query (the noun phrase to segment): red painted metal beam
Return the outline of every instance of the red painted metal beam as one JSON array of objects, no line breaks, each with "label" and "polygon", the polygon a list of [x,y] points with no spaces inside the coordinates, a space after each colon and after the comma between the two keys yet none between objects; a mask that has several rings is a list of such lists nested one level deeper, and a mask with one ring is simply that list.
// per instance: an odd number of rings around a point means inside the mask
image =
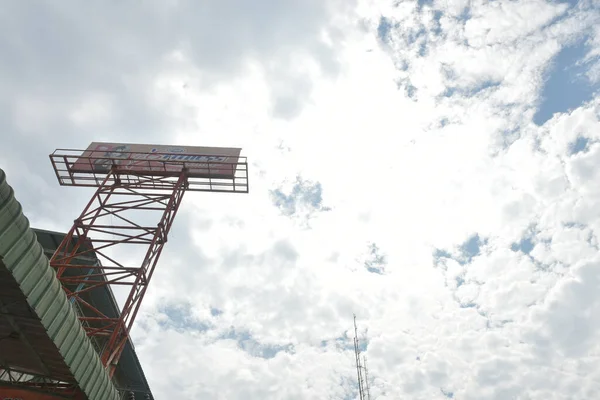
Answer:
[{"label": "red painted metal beam", "polygon": [[[145,177],[138,187],[134,184],[121,185],[118,171],[112,170],[105,178],[57,249],[50,261],[69,298],[79,304],[83,314],[80,319],[89,336],[108,338],[100,355],[102,362],[112,376],[160,256],[187,187],[186,170],[182,171],[177,181],[167,180],[163,177]],[[102,313],[88,301],[94,290],[108,290],[109,285],[130,286],[129,292],[117,318],[110,318]],[[97,265],[87,265],[81,262],[82,258],[100,260]],[[131,264],[130,255],[136,251],[144,257]],[[159,219],[152,225],[146,220],[150,213]],[[136,196],[133,200],[124,200],[124,196]]]}]

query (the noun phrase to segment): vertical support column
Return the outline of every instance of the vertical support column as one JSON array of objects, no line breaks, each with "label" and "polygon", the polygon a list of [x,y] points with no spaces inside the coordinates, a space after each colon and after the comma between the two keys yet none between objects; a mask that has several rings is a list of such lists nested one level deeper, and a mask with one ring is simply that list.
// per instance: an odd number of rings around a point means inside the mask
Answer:
[{"label": "vertical support column", "polygon": [[165,244],[166,244],[168,235],[186,189],[187,181],[186,172],[183,171],[173,189],[169,200],[155,232],[142,264],[134,285],[124,306],[121,315],[118,328],[113,333],[106,348],[101,357],[104,364],[109,369],[109,373],[112,378],[116,365],[125,345],[128,335],[139,309],[140,305]]},{"label": "vertical support column", "polygon": [[[79,308],[80,320],[89,337],[93,337],[103,363],[112,377],[147,288],[164,246],[187,186],[187,172],[183,169],[177,181],[167,182],[160,177],[142,176],[122,182],[117,171],[114,167],[96,191],[94,195],[55,252],[50,261],[67,295]],[[122,308],[116,315],[99,309],[94,303],[94,291],[103,290],[111,292],[112,285],[130,286],[130,290]],[[133,254],[144,255],[139,262],[126,262]],[[157,225],[148,224],[148,219],[159,216]]]}]

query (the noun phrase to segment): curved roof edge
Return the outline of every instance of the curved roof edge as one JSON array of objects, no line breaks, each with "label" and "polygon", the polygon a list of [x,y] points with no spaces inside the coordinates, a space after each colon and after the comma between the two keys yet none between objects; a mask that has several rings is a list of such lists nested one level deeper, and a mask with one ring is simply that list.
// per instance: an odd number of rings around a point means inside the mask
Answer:
[{"label": "curved roof edge", "polygon": [[23,214],[21,204],[15,199],[12,187],[7,183],[5,172],[0,168],[0,257],[19,285],[30,306],[34,310],[71,371],[80,388],[90,400],[119,400],[119,395],[101,362],[91,342],[80,324],[76,313],[69,302],[56,275],[29,225],[29,221]]}]

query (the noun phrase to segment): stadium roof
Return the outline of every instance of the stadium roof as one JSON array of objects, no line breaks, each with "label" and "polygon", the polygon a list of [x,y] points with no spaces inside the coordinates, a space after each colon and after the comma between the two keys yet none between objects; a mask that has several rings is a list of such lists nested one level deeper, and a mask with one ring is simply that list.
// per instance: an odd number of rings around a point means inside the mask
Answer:
[{"label": "stadium roof", "polygon": [[0,297],[1,304],[0,323],[0,382],[5,393],[8,387],[22,387],[58,391],[62,384],[70,384],[78,387],[80,399],[82,392],[89,400],[117,400],[120,396],[105,370],[91,342],[80,324],[75,310],[70,304],[34,233],[29,227],[29,222],[22,212],[21,206],[15,198],[12,187],[8,185],[4,171],[0,169]]},{"label": "stadium roof", "polygon": [[[4,393],[9,388],[25,388],[43,393],[59,393],[67,398],[81,398],[82,393],[90,400],[117,400],[130,393],[138,400],[152,399],[150,389],[130,339],[126,344],[112,380],[108,376],[96,352],[104,344],[88,338],[78,318],[78,314],[85,313],[68,300],[49,263],[49,258],[66,234],[29,228],[29,223],[6,180],[5,172],[0,169],[0,387]],[[109,286],[104,286],[86,293],[86,300],[108,316],[118,316],[118,305]],[[98,262],[95,258],[76,261],[82,266]]]},{"label": "stadium roof", "polygon": [[[129,338],[120,358],[113,378],[113,382],[119,390],[127,392],[134,392],[136,400],[147,400],[146,394],[151,394],[149,386],[144,374],[133,345]],[[118,317],[119,311],[117,303],[110,287],[109,285],[101,286],[83,294],[84,300],[109,317],[114,318]],[[33,229],[37,237],[38,241],[42,246],[47,257],[50,258],[63,239],[66,235],[63,233],[48,231],[39,229]],[[91,265],[98,262],[97,258],[93,257],[94,253],[90,252],[90,258],[76,260],[77,265]],[[99,343],[96,336],[93,342],[97,350],[102,347],[104,343]],[[81,271],[77,272],[76,268],[65,273],[81,274]],[[77,311],[87,314],[87,309],[83,308]]]}]

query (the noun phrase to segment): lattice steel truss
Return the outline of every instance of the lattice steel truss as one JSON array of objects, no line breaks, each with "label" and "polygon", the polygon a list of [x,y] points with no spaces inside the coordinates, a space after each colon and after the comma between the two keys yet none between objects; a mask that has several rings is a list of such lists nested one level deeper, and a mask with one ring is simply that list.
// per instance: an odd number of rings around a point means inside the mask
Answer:
[{"label": "lattice steel truss", "polygon": [[357,383],[359,396],[359,400],[371,400],[370,387],[367,365],[367,360],[365,355],[361,361],[361,355],[360,344],[358,336],[358,331],[356,321],[356,315],[354,315],[354,327],[355,335],[353,340],[357,373]]},{"label": "lattice steel truss", "polygon": [[[81,158],[56,151],[50,157],[61,185],[84,186],[96,186],[97,190],[51,258],[50,263],[55,270],[69,299],[77,303],[83,327],[100,347],[100,357],[108,372],[112,376],[162,251],[167,241],[167,237],[186,190],[238,192],[247,193],[247,165],[245,160],[230,165],[237,172],[229,178],[220,177],[216,180],[209,175],[189,177],[186,163],[182,161],[178,173],[164,171],[137,173],[125,169],[115,160],[107,172],[78,172],[72,167],[77,162],[81,163]],[[89,292],[112,287],[117,298],[123,305],[118,316],[104,315],[90,300]],[[79,260],[94,258],[99,262],[85,264]],[[173,170],[173,162],[169,160],[169,168]]]}]

